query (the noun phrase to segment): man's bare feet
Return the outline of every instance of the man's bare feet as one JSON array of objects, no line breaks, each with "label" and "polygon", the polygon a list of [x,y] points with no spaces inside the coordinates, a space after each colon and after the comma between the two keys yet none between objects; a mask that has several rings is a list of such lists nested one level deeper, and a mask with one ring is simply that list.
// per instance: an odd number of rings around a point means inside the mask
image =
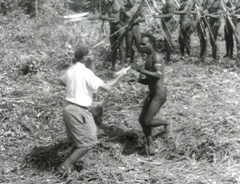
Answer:
[{"label": "man's bare feet", "polygon": [[69,168],[67,167],[63,164],[61,164],[57,169],[57,175],[58,175],[62,177],[68,177],[68,174],[72,172],[73,170],[73,168],[71,167]]},{"label": "man's bare feet", "polygon": [[156,148],[155,150],[153,142],[149,142],[148,144],[147,142],[146,148],[147,154],[150,155],[154,155],[156,152]]},{"label": "man's bare feet", "polygon": [[185,57],[183,56],[180,57],[181,60],[185,60]]},{"label": "man's bare feet", "polygon": [[170,134],[171,134],[171,124],[167,124],[169,125],[164,126],[164,131],[161,135],[162,138],[164,139],[168,139]]}]

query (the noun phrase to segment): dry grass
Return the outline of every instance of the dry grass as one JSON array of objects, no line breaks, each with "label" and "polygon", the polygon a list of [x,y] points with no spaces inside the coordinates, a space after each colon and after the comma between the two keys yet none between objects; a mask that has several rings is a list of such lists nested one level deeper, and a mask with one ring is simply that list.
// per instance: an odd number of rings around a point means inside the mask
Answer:
[{"label": "dry grass", "polygon": [[[83,21],[74,25],[67,25],[51,10],[48,15],[40,15],[32,20],[23,14],[17,16],[13,13],[7,17],[2,17],[0,54],[2,62],[0,77],[1,98],[0,105],[0,126],[1,152],[0,183],[99,183],[108,184],[117,183],[196,184],[240,184],[240,128],[239,123],[240,115],[239,111],[240,87],[238,83],[240,79],[239,69],[235,67],[233,61],[223,60],[220,65],[194,64],[199,49],[198,38],[194,34],[193,41],[193,57],[186,61],[177,61],[179,57],[178,53],[173,54],[176,62],[166,67],[165,83],[168,90],[168,98],[159,115],[172,122],[173,127],[172,138],[168,140],[163,140],[157,135],[163,130],[160,128],[154,128],[155,143],[159,152],[151,158],[145,153],[143,136],[138,122],[138,118],[142,104],[147,92],[147,88],[138,84],[127,82],[138,75],[134,71],[108,94],[100,93],[95,98],[105,102],[103,122],[99,129],[99,139],[103,142],[78,161],[82,168],[81,172],[74,171],[68,178],[60,178],[55,175],[54,168],[64,160],[69,149],[65,136],[61,113],[63,97],[65,93],[64,88],[58,86],[55,79],[70,65],[73,51],[80,41],[84,41],[93,46],[104,38],[100,31],[100,21],[89,22]],[[100,70],[103,57],[109,46],[107,38],[102,45],[96,49],[96,55],[99,60],[97,75],[107,81],[111,76],[111,72],[105,69]],[[22,76],[21,69],[24,64],[32,63],[36,62],[34,69],[38,72]],[[225,48],[223,41],[219,40],[220,50],[222,56]],[[144,30],[150,30],[149,27],[142,25]]]}]

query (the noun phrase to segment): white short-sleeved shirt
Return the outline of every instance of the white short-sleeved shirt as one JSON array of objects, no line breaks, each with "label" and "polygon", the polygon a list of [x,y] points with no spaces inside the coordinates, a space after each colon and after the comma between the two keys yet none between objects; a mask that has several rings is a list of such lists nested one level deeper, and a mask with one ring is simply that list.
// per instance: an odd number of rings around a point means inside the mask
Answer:
[{"label": "white short-sleeved shirt", "polygon": [[94,75],[94,74],[91,70],[87,68],[81,63],[77,62],[77,63],[70,67],[66,72],[61,78],[61,79],[66,85],[66,92],[67,90],[66,100],[73,103],[86,107],[91,106],[93,99],[93,93],[96,92],[99,87],[103,82],[101,79]]}]

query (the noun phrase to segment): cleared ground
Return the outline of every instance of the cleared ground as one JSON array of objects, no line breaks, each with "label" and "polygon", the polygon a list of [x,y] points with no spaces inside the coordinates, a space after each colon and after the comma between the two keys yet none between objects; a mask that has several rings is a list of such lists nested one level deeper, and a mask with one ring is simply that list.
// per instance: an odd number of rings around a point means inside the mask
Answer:
[{"label": "cleared ground", "polygon": [[[98,60],[97,75],[106,80],[111,79],[112,73],[106,69],[101,69],[101,64],[104,59],[104,55],[109,45],[108,40],[100,33],[100,21],[83,21],[74,25],[64,24],[60,18],[54,14],[31,19],[23,14],[16,16],[1,17],[1,30],[0,35],[1,45],[0,52],[2,63],[0,67],[0,86],[1,90],[0,111],[0,137],[1,141],[0,150],[0,183],[7,183],[115,183],[198,184],[240,184],[240,122],[239,101],[240,97],[239,68],[235,67],[235,61],[222,59],[220,64],[212,65],[206,63],[194,64],[198,60],[199,40],[195,33],[192,38],[192,48],[193,56],[184,61],[179,59],[179,52],[174,52],[173,57],[173,63],[166,67],[165,83],[168,91],[168,98],[158,116],[172,122],[172,137],[168,140],[162,140],[159,136],[162,130],[161,128],[154,128],[154,140],[159,152],[151,158],[145,153],[143,136],[138,122],[138,117],[147,91],[147,87],[130,81],[138,76],[134,70],[115,88],[109,93],[100,93],[94,98],[99,101],[105,101],[103,121],[99,128],[99,139],[103,142],[91,151],[78,163],[82,168],[80,172],[75,171],[67,178],[60,178],[55,175],[54,167],[58,166],[65,158],[70,146],[66,142],[65,132],[61,114],[62,104],[65,92],[56,82],[57,77],[68,67],[71,61],[73,51],[79,41],[85,41],[93,46],[104,39],[103,44],[96,49],[96,56]],[[225,54],[222,26],[218,43],[221,57]],[[21,70],[27,63],[34,63],[33,72],[27,75],[23,75]],[[150,19],[147,26],[143,24],[142,31],[150,30],[154,20]],[[212,49],[209,45],[209,55]],[[176,30],[174,36],[178,35]]]}]

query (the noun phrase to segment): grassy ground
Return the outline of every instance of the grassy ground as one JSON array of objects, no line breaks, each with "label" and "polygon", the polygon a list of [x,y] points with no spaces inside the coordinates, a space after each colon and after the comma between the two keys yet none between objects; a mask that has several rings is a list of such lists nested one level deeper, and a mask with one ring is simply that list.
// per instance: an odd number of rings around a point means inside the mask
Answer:
[{"label": "grassy ground", "polygon": [[[13,13],[5,17],[1,17],[0,37],[1,43],[0,53],[1,57],[0,76],[1,99],[0,104],[0,137],[1,141],[0,150],[0,183],[111,183],[191,184],[240,184],[240,128],[239,121],[240,117],[239,108],[240,90],[239,79],[239,68],[235,67],[235,61],[222,59],[220,64],[213,65],[203,64],[194,64],[198,60],[199,42],[197,35],[192,36],[192,48],[193,56],[184,61],[179,59],[179,54],[177,50],[173,55],[173,64],[166,66],[165,84],[168,90],[168,98],[158,116],[172,122],[172,137],[168,140],[162,140],[159,136],[162,130],[161,128],[154,128],[154,139],[158,153],[150,158],[145,152],[143,136],[137,120],[147,91],[146,87],[129,81],[137,76],[136,71],[131,71],[128,77],[124,80],[108,94],[102,92],[94,97],[99,101],[105,101],[103,121],[99,128],[99,139],[103,142],[87,154],[78,163],[82,168],[80,172],[75,171],[67,178],[62,178],[55,175],[54,168],[60,164],[66,157],[69,147],[65,137],[64,126],[61,114],[62,104],[65,92],[63,88],[57,85],[56,78],[70,65],[73,51],[79,42],[83,41],[93,46],[104,39],[103,44],[96,49],[97,67],[97,75],[106,80],[111,79],[112,73],[106,69],[101,69],[101,65],[110,42],[101,35],[99,21],[83,21],[73,24],[64,24],[62,19],[50,10],[48,15],[40,15],[31,19],[23,14]],[[221,36],[218,41],[221,56],[225,55],[224,42]],[[150,30],[154,20],[149,18],[148,24],[142,24],[142,31]],[[23,76],[22,68],[30,67],[30,73]],[[174,34],[177,39],[177,30]]]}]

